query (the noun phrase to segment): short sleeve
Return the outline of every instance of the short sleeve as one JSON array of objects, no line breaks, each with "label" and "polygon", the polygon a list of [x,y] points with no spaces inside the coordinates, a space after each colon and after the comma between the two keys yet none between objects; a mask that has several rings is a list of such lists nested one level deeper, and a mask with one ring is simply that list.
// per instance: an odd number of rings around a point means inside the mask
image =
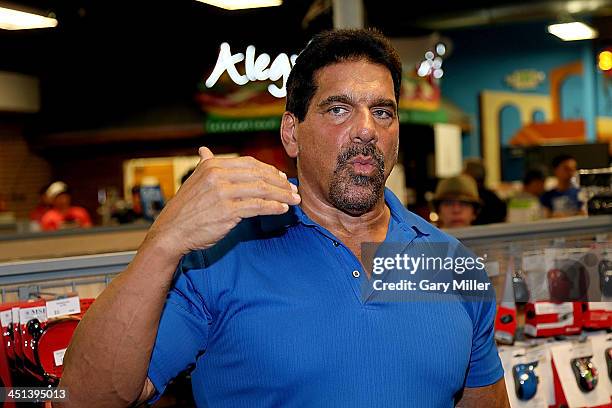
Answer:
[{"label": "short sleeve", "polygon": [[162,395],[170,381],[183,371],[194,366],[198,358],[205,350],[207,346],[209,326],[212,320],[211,316],[198,289],[206,272],[205,269],[195,269],[185,270],[185,260],[183,260],[177,271],[174,284],[169,294],[162,312],[155,343],[149,364],[148,375],[156,390],[156,394],[150,403],[154,402]]},{"label": "short sleeve", "polygon": [[494,340],[494,322],[496,311],[496,305],[494,301],[485,301],[480,304],[480,312],[475,315],[473,340],[468,372],[466,382],[466,387],[481,387],[493,384],[502,378],[504,374],[502,366]]},{"label": "short sleeve", "polygon": [[546,192],[540,197],[540,202],[542,206],[550,210],[552,210],[552,192],[550,191]]}]

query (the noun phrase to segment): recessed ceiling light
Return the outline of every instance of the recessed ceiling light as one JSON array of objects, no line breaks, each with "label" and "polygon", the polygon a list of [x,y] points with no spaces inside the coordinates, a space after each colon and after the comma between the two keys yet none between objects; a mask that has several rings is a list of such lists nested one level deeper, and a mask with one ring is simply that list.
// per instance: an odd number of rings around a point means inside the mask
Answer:
[{"label": "recessed ceiling light", "polygon": [[598,31],[583,22],[571,22],[567,23],[552,24],[548,26],[548,32],[558,37],[564,41],[570,41],[592,39],[598,36]]},{"label": "recessed ceiling light", "polygon": [[56,19],[40,15],[8,8],[0,7],[0,28],[8,30],[33,29],[42,28],[49,28],[56,27],[58,23]]},{"label": "recessed ceiling light", "polygon": [[255,8],[279,6],[282,4],[282,0],[196,0],[210,5],[211,5],[225,9],[230,10],[246,9]]}]

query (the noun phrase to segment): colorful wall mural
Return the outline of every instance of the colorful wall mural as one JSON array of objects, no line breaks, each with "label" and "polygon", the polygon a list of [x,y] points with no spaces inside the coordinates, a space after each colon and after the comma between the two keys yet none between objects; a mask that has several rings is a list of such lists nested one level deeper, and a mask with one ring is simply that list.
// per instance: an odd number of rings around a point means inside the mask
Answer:
[{"label": "colorful wall mural", "polygon": [[612,139],[612,110],[611,95],[612,89],[609,79],[602,76],[596,69],[595,51],[591,42],[563,42],[545,31],[545,23],[533,24],[518,25],[456,31],[444,34],[453,39],[454,53],[446,62],[446,74],[442,83],[442,94],[467,113],[471,120],[471,131],[465,134],[463,141],[464,157],[483,156],[489,173],[489,183],[494,184],[501,179],[501,147],[591,141]]}]

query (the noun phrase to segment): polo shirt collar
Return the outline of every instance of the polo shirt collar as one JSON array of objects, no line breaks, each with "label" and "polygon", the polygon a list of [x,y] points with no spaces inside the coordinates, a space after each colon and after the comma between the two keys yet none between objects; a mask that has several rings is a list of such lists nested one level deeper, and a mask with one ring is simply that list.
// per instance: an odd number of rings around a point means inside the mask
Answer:
[{"label": "polo shirt collar", "polygon": [[[385,187],[384,194],[385,201],[390,210],[390,214],[393,219],[389,224],[395,224],[395,227],[389,229],[386,240],[394,242],[410,242],[414,239],[430,235],[421,231],[416,224],[417,217],[406,209],[400,201],[391,190]],[[260,226],[263,232],[273,232],[286,229],[299,223],[308,226],[319,228],[323,228],[307,216],[299,205],[291,206],[289,211],[284,214],[276,216],[264,216],[260,217]],[[292,184],[299,185],[297,178],[290,178],[289,180]]]}]

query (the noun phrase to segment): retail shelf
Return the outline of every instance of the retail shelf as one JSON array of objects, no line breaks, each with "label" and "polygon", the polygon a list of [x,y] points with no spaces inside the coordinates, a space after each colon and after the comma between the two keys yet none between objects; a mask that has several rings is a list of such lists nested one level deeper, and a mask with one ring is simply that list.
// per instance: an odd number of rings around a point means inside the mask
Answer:
[{"label": "retail shelf", "polygon": [[54,280],[81,278],[85,277],[117,274],[124,270],[135,255],[136,251],[121,252],[59,258],[37,260],[0,263],[0,286],[5,286]]},{"label": "retail shelf", "polygon": [[[607,242],[611,238],[606,234],[612,234],[612,215],[599,215],[601,216],[582,217],[554,220],[546,220],[521,224],[498,224],[458,229],[447,231],[459,239],[468,246],[501,244],[506,243],[517,243],[542,239],[560,239],[578,236],[588,236],[592,238],[602,235]],[[135,255],[136,251],[126,251],[91,255],[76,256],[0,263],[0,286],[16,285],[55,280],[80,278],[107,275],[114,275],[124,270]]]},{"label": "retail shelf", "polygon": [[574,217],[562,219],[536,221],[525,223],[512,223],[494,224],[455,229],[445,231],[461,240],[467,247],[474,244],[508,242],[519,242],[523,240],[533,240],[551,238],[556,239],[579,235],[585,235],[612,234],[612,215],[600,215],[587,217]]}]

